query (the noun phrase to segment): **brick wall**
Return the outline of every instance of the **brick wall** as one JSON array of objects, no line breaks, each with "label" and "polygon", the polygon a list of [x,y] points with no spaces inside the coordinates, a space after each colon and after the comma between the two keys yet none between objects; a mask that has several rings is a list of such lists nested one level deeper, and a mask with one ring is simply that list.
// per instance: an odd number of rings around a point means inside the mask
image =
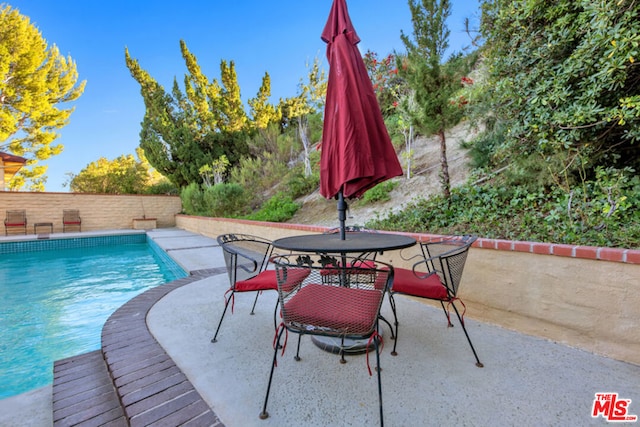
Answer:
[{"label": "brick wall", "polygon": [[[22,209],[26,210],[28,224],[27,233],[33,233],[33,224],[41,222],[49,222],[53,223],[54,232],[62,232],[62,213],[64,209],[79,209],[82,221],[82,231],[88,231],[106,229],[133,229],[133,218],[156,218],[157,228],[175,227],[175,215],[182,211],[180,196],[151,195],[117,195],[95,194],[0,191],[0,215],[4,219],[6,210]],[[4,226],[2,232],[4,234]]]},{"label": "brick wall", "polygon": [[[531,242],[518,242],[490,239],[477,239],[469,254],[459,294],[467,308],[466,316],[527,334],[541,337],[623,361],[640,364],[640,250],[592,247]],[[232,232],[258,235],[270,239],[326,231],[324,227],[178,215],[175,222],[178,227],[212,237]],[[411,267],[405,259],[418,252],[415,247],[399,251],[388,251],[379,258],[399,267]],[[419,241],[439,240],[442,236],[411,233]]]}]

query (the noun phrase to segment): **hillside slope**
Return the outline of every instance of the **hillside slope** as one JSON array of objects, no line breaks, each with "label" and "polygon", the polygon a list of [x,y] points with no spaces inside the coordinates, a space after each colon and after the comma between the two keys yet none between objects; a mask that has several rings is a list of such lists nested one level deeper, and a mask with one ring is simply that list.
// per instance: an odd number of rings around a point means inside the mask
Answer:
[{"label": "hillside slope", "polygon": [[[438,174],[440,170],[440,149],[437,137],[418,138],[414,147],[413,171],[412,178],[408,180],[404,177],[393,178],[399,183],[390,194],[391,198],[388,202],[364,205],[355,201],[348,201],[349,208],[346,225],[363,225],[369,220],[378,217],[384,217],[390,212],[399,211],[409,202],[417,198],[424,197],[441,192]],[[446,133],[447,147],[447,157],[452,188],[465,182],[469,173],[468,159],[466,151],[461,144],[471,139],[476,134],[465,121]],[[336,200],[326,200],[317,191],[297,201],[303,205],[289,222],[290,223],[335,227],[339,225]],[[401,162],[405,165],[400,155]]]}]

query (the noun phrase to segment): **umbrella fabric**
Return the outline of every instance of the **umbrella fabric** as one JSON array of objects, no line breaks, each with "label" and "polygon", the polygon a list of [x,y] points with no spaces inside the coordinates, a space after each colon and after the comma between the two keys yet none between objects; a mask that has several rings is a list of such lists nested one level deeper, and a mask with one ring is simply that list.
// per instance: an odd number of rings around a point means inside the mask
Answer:
[{"label": "umbrella fabric", "polygon": [[326,99],[321,153],[320,192],[326,198],[335,197],[341,189],[345,198],[357,198],[370,188],[383,181],[403,174],[401,167],[387,131],[375,94],[362,57],[357,46],[360,40],[351,22],[345,0],[334,0],[329,17],[321,37],[327,44],[327,56],[330,67]]}]

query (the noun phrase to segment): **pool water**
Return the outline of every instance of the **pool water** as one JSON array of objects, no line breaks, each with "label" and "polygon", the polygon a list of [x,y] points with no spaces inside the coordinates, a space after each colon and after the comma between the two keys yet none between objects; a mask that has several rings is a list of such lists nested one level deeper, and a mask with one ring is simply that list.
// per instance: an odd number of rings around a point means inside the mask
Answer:
[{"label": "pool water", "polygon": [[0,399],[22,393],[51,383],[53,379],[53,361],[99,349],[103,324],[113,312],[133,297],[155,286],[172,281],[186,275],[176,264],[166,263],[148,243],[134,243],[123,245],[56,249],[36,252],[6,253],[0,256]]}]

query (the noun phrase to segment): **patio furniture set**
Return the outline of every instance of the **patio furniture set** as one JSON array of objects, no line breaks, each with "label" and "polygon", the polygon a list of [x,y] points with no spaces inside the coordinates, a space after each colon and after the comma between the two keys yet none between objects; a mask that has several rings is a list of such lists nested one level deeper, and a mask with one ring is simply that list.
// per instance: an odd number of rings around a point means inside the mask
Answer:
[{"label": "patio furniture set", "polygon": [[[457,295],[468,252],[476,237],[472,236],[453,237],[439,242],[419,242],[420,251],[411,269],[398,268],[376,259],[378,253],[411,247],[417,244],[416,240],[407,236],[358,230],[346,232],[344,241],[338,233],[331,233],[288,237],[271,241],[260,237],[243,234],[226,234],[218,236],[217,240],[223,250],[230,283],[225,295],[225,305],[212,341],[216,343],[228,307],[233,301],[236,293],[256,292],[251,315],[261,292],[271,290],[278,293],[274,316],[274,351],[263,408],[259,415],[261,419],[268,418],[267,405],[279,350],[284,353],[289,332],[299,335],[294,360],[300,361],[300,342],[303,335],[310,335],[317,346],[340,355],[340,363],[346,363],[345,356],[353,346],[352,341],[361,342],[360,353],[365,353],[370,376],[369,351],[375,354],[379,402],[380,424],[383,425],[382,385],[380,374],[381,320],[389,326],[394,344],[391,354],[397,356],[399,324],[395,296],[403,295],[439,301],[447,319],[448,326],[452,326],[449,309],[453,308],[469,343],[478,367],[482,366],[464,324],[464,308],[461,314],[455,302],[462,303]],[[381,310],[386,293],[393,313],[393,325],[382,316]],[[339,344],[325,348],[321,344],[323,338],[331,339]]]},{"label": "patio furniture set", "polygon": [[[25,234],[27,234],[27,223],[28,225],[26,210],[7,210],[4,222],[5,230],[5,235],[9,235],[9,231]],[[63,232],[66,232],[68,227],[77,228],[77,231],[81,231],[81,218],[78,209],[64,209],[62,218]],[[33,224],[33,233],[38,235],[38,229],[43,227],[47,229],[49,233],[53,233],[53,222],[38,222]]]}]

